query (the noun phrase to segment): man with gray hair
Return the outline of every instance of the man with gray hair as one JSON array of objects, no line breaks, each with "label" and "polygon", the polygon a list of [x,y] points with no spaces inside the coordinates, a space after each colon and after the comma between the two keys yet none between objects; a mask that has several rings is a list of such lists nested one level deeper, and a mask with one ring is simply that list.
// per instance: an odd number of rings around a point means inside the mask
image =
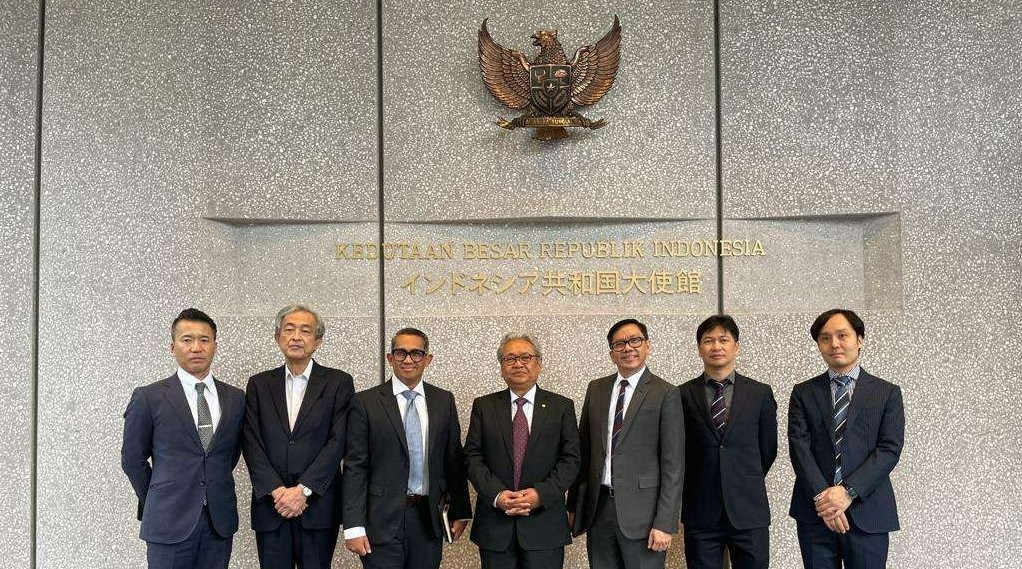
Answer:
[{"label": "man with gray hair", "polygon": [[496,355],[507,388],[476,399],[473,404],[465,451],[469,479],[477,490],[477,503],[471,539],[480,549],[482,569],[517,567],[540,569],[559,569],[563,566],[564,546],[572,543],[565,506],[565,494],[578,473],[580,458],[579,436],[573,402],[567,398],[538,387],[537,381],[542,368],[542,355],[538,342],[529,334],[507,334],[501,342]]},{"label": "man with gray hair", "polygon": [[255,531],[259,561],[261,569],[329,569],[340,527],[341,495],[340,463],[345,451],[347,414],[354,392],[352,376],[342,371],[323,366],[311,358],[323,342],[326,327],[319,315],[307,306],[296,304],[282,308],[275,318],[274,337],[285,359],[285,365],[252,376],[247,385],[244,454],[252,482],[251,520]]}]

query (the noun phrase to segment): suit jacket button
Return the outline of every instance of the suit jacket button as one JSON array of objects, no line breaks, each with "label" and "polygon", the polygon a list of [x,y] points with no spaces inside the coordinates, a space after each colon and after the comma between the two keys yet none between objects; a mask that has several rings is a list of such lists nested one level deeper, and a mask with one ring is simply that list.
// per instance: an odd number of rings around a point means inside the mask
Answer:
[{"label": "suit jacket button", "polygon": [[292,446],[295,444],[294,440],[289,440],[289,445],[293,445]]},{"label": "suit jacket button", "polygon": [[720,445],[720,449],[721,451],[725,451],[726,449],[725,445]]}]

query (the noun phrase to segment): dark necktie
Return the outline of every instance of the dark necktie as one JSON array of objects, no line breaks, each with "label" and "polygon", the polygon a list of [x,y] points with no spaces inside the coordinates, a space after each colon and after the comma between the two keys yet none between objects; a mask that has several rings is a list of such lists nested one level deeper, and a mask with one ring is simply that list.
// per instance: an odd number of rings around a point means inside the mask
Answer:
[{"label": "dark necktie", "polygon": [[715,389],[714,399],[710,407],[711,417],[714,425],[718,433],[722,435],[727,419],[727,408],[724,393],[725,384],[723,382],[713,381],[712,383]]},{"label": "dark necktie", "polygon": [[843,479],[841,463],[842,449],[848,411],[850,403],[850,397],[849,386],[852,379],[848,376],[843,375],[832,378],[837,387],[834,397],[834,429],[835,451],[835,463],[834,486],[840,485]]},{"label": "dark necktie", "polygon": [[208,451],[213,435],[213,427],[210,409],[207,401],[204,395],[204,391],[207,387],[203,382],[198,382],[194,385],[197,392],[197,397],[198,433],[204,450]]},{"label": "dark necktie", "polygon": [[524,398],[519,398],[514,401],[517,407],[513,420],[513,458],[514,462],[513,485],[515,490],[519,489],[522,468],[529,436],[529,427],[527,418],[524,411],[524,406],[528,400]]},{"label": "dark necktie", "polygon": [[613,451],[616,447],[618,442],[618,437],[623,425],[623,419],[625,411],[625,398],[626,390],[629,384],[628,380],[623,380],[620,385],[616,403],[614,419],[612,429],[612,434],[611,455],[613,455]]}]

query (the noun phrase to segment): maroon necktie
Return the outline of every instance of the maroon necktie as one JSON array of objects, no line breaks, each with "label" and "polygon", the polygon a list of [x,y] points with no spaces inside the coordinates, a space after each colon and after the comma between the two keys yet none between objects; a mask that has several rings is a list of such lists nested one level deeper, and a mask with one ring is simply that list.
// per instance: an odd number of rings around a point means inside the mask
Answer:
[{"label": "maroon necktie", "polygon": [[527,418],[524,412],[524,406],[528,400],[524,398],[519,398],[515,400],[517,408],[513,421],[513,456],[514,462],[513,485],[515,490],[519,489],[519,485],[521,477],[521,473],[529,437],[529,427]]}]

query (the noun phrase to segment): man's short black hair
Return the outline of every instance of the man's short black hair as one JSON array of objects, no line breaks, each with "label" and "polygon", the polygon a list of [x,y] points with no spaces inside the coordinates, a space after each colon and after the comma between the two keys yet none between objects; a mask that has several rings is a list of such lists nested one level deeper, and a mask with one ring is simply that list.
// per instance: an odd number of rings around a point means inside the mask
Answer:
[{"label": "man's short black hair", "polygon": [[171,337],[174,341],[174,335],[177,324],[182,321],[189,321],[202,322],[208,324],[211,328],[213,332],[213,338],[215,341],[217,334],[217,327],[212,318],[200,310],[193,308],[187,308],[180,313],[173,321],[171,327]]},{"label": "man's short black hair", "polygon": [[609,346],[612,343],[614,334],[621,328],[627,325],[634,325],[638,327],[641,332],[643,337],[648,340],[649,338],[646,325],[635,319],[630,318],[628,319],[620,320],[611,327],[607,335],[607,341]]},{"label": "man's short black hair", "polygon": [[724,314],[711,316],[704,320],[697,328],[696,335],[698,345],[700,343],[704,335],[716,328],[720,327],[731,334],[736,343],[739,341],[739,327],[731,316]]},{"label": "man's short black hair", "polygon": [[819,336],[822,329],[830,319],[839,314],[845,317],[855,331],[857,336],[863,338],[865,337],[865,325],[863,321],[854,311],[847,309],[831,309],[819,315],[810,327],[810,335],[814,341],[818,341]]},{"label": "man's short black hair", "polygon": [[393,352],[396,342],[396,337],[400,335],[407,335],[416,336],[422,339],[423,345],[423,351],[429,353],[429,340],[425,332],[413,327],[406,327],[397,331],[392,338],[390,344],[390,351]]}]

